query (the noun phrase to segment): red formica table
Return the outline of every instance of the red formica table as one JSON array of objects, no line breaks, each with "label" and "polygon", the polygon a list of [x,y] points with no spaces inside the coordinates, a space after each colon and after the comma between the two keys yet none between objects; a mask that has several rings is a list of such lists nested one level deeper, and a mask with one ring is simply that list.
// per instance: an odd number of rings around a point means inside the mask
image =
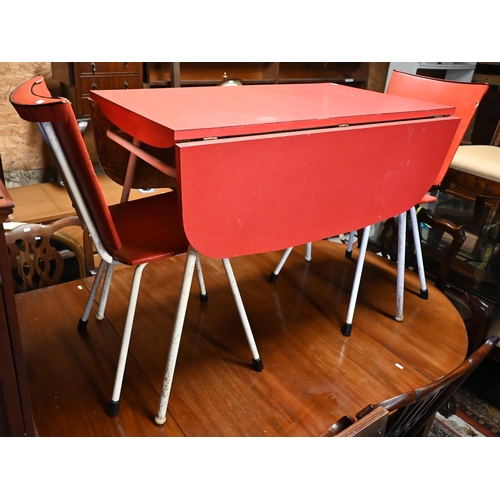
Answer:
[{"label": "red formica table", "polygon": [[176,147],[176,167],[184,227],[190,243],[201,253],[211,257],[231,257],[287,248],[367,226],[404,212],[419,201],[430,187],[441,165],[458,123],[452,107],[409,99],[329,83],[309,84],[118,90],[91,91],[91,96],[111,122],[139,142],[158,147]]}]

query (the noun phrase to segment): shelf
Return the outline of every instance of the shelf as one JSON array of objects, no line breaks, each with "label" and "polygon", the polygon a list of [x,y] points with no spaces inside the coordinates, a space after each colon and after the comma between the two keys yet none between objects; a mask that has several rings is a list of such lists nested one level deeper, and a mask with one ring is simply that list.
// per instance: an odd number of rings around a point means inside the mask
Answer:
[{"label": "shelf", "polygon": [[351,62],[200,62],[182,62],[172,63],[150,62],[145,64],[144,72],[146,85],[153,87],[206,86],[219,85],[229,79],[240,80],[244,85],[261,84],[276,84],[332,82],[342,84],[353,85],[357,87],[367,88],[370,75],[370,65],[376,65],[381,63]]}]

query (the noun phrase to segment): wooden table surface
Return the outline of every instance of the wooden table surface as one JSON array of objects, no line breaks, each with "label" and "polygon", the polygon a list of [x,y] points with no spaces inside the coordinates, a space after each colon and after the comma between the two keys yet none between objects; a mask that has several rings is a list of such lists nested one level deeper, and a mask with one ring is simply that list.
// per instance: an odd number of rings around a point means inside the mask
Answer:
[{"label": "wooden table surface", "polygon": [[366,405],[424,385],[450,371],[464,360],[468,343],[465,328],[459,314],[445,296],[431,286],[429,300],[420,300],[417,274],[407,271],[404,322],[394,321],[396,268],[391,262],[368,252],[351,338],[339,333],[345,318],[356,261],[344,259],[345,245],[324,241],[313,243],[312,263],[304,262],[304,246],[295,248],[275,285],[265,281],[281,256],[281,251],[231,259],[265,369],[259,373],[251,370],[248,347],[220,260],[201,257],[210,301],[200,305],[196,280],[192,289],[165,426],[157,427],[154,421],[185,258],[181,256],[145,267],[125,376],[120,414],[114,419],[104,413],[111,393],[132,273],[130,269],[116,269],[105,319],[99,322],[91,315],[86,337],[77,333],[76,326],[88,295],[89,279],[16,295],[35,422],[41,436],[317,436],[344,414],[354,414]]}]

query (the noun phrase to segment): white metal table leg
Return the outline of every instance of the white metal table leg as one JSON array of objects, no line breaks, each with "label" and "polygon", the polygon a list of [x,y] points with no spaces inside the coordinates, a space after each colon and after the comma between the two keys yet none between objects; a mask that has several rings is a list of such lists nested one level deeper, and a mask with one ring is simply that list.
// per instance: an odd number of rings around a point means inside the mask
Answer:
[{"label": "white metal table leg", "polygon": [[276,280],[283,266],[288,258],[290,254],[294,247],[290,247],[285,250],[285,251],[281,259],[275,269],[273,273],[269,276],[268,281],[273,284]]},{"label": "white metal table leg", "polygon": [[396,314],[395,319],[401,322],[404,318],[403,312],[404,302],[404,289],[405,267],[405,258],[406,236],[406,211],[405,213],[400,214],[398,220],[398,242],[397,265],[396,308]]},{"label": "white metal table leg", "polygon": [[349,234],[348,245],[345,254],[346,258],[349,258],[349,260],[352,256],[352,251],[354,243],[355,233],[355,231],[351,231]]},{"label": "white metal table leg", "polygon": [[410,209],[410,214],[413,234],[415,251],[416,253],[417,267],[420,283],[420,297],[424,299],[428,299],[428,290],[426,284],[425,272],[424,267],[420,237],[419,227],[417,217],[415,206]]},{"label": "white metal table leg", "polygon": [[204,303],[208,301],[208,297],[206,289],[202,270],[200,258],[199,254],[197,252],[196,257],[196,269],[200,290],[200,300]]},{"label": "white metal table leg", "polygon": [[263,364],[258,351],[242,300],[230,262],[228,258],[221,259],[222,260],[234,297],[246,335],[252,354],[253,368],[257,371],[263,371]]},{"label": "white metal table leg", "polygon": [[351,334],[354,313],[357,300],[362,272],[366,253],[371,226],[368,226],[364,229],[361,244],[359,250],[358,261],[357,261],[353,285],[346,320],[341,330],[342,334],[345,336],[350,336]]},{"label": "white metal table leg", "polygon": [[305,260],[308,262],[310,262],[312,258],[312,243],[310,242],[309,241],[306,245],[306,249]]}]

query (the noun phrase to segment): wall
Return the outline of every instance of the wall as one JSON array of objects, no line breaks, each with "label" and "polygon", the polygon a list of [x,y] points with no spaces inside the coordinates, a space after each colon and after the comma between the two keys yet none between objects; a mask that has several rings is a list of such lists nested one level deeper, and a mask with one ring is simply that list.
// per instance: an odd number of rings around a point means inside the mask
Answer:
[{"label": "wall", "polygon": [[42,75],[47,79],[51,79],[51,62],[0,62],[0,153],[6,184],[8,188],[41,182],[49,174],[50,160],[37,126],[31,123],[21,120],[9,101],[10,94],[18,85],[34,76]]}]

